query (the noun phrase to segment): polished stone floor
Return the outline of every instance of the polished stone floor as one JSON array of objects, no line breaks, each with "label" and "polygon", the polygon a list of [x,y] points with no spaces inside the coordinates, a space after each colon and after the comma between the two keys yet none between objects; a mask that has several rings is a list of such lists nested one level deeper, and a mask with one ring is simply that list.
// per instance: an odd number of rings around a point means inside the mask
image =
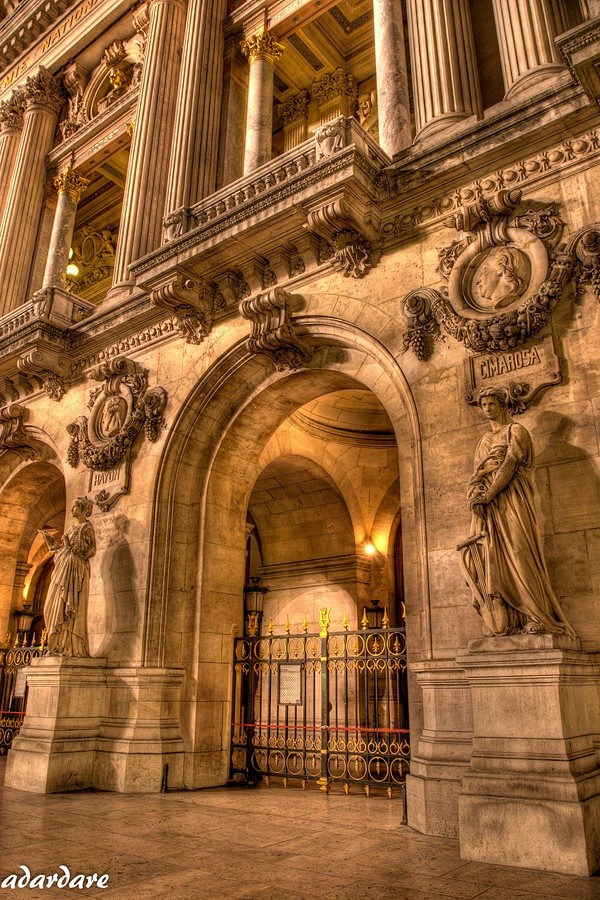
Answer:
[{"label": "polished stone floor", "polygon": [[464,862],[459,859],[457,841],[422,836],[400,825],[401,801],[359,794],[329,794],[275,786],[255,788],[225,788],[161,795],[122,795],[94,792],[42,796],[4,788],[0,797],[0,882],[26,865],[33,876],[57,872],[62,863],[72,875],[109,874],[108,887],[84,889],[0,890],[0,896],[86,896],[128,900],[192,900],[196,898],[270,900],[326,898],[330,900],[467,900],[600,900],[600,878],[584,879]]}]

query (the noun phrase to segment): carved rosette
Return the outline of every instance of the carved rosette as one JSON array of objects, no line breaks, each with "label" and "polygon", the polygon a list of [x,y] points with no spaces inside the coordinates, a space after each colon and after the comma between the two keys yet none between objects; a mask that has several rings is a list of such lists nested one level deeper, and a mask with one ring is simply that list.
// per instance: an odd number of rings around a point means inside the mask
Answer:
[{"label": "carved rosette", "polygon": [[252,62],[257,59],[266,59],[273,65],[280,59],[284,51],[283,46],[278,43],[272,34],[265,30],[263,30],[241,43],[241,52],[248,61]]},{"label": "carved rosette", "polygon": [[25,108],[30,111],[35,109],[48,111],[54,115],[58,114],[65,100],[64,94],[60,84],[44,67],[40,66],[38,73],[27,78],[24,90],[25,100]]},{"label": "carved rosette", "polygon": [[0,133],[15,131],[21,131],[23,124],[23,116],[25,97],[23,90],[17,88],[12,94],[9,100],[4,101],[0,101]]},{"label": "carved rosette", "polygon": [[29,460],[39,459],[42,453],[43,445],[32,436],[25,424],[28,414],[28,410],[22,406],[15,404],[0,409],[0,449],[7,451],[14,451],[24,459]]},{"label": "carved rosette", "polygon": [[[130,457],[130,451],[142,429],[151,443],[156,441],[164,424],[164,412],[167,402],[167,394],[162,387],[147,389],[148,373],[142,366],[124,357],[118,357],[97,367],[91,374],[94,379],[104,383],[90,391],[88,406],[91,411],[89,417],[80,416],[66,428],[70,436],[67,458],[70,465],[75,468],[81,461],[91,471],[90,488],[102,486],[101,490],[96,492],[94,499],[101,509],[107,509],[123,494],[128,492]],[[97,476],[114,470],[114,477]],[[105,484],[112,489],[107,492]]]},{"label": "carved rosette", "polygon": [[191,278],[184,271],[179,271],[174,275],[170,275],[165,282],[152,287],[150,294],[152,302],[157,306],[176,316],[180,333],[188,343],[199,344],[209,335],[213,323],[215,312],[221,301],[212,285]]},{"label": "carved rosette", "polygon": [[247,344],[249,352],[265,355],[272,359],[278,370],[294,370],[309,362],[312,355],[311,351],[296,332],[291,320],[291,297],[284,289],[276,287],[272,290],[240,303],[241,315],[252,322],[252,332]]},{"label": "carved rosette", "polygon": [[444,282],[438,288],[419,288],[404,296],[402,307],[409,324],[404,340],[404,351],[412,347],[419,359],[429,359],[435,341],[443,332],[455,338],[473,352],[503,352],[519,347],[535,335],[547,324],[571,277],[575,274],[579,282],[590,282],[600,300],[600,224],[578,230],[565,244],[558,245],[564,224],[557,215],[554,203],[540,209],[528,208],[517,212],[521,197],[521,191],[499,191],[493,200],[482,200],[456,214],[446,223],[467,234],[440,251],[438,270]]}]

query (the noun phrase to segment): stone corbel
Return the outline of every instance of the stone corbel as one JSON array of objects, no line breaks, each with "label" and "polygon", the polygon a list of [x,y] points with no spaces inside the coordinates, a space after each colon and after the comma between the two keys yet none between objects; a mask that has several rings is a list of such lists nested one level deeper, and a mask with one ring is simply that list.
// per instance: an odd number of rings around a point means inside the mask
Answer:
[{"label": "stone corbel", "polygon": [[331,246],[338,266],[346,277],[363,278],[373,266],[375,259],[373,243],[377,233],[367,219],[357,211],[351,199],[344,196],[339,196],[330,202],[308,212],[307,228],[321,237]]},{"label": "stone corbel", "polygon": [[226,306],[230,306],[239,301],[241,295],[240,278],[235,272],[228,270],[220,275],[216,276],[214,280],[217,287],[217,297],[220,295],[223,299],[222,303],[217,304],[219,308]]},{"label": "stone corbel", "polygon": [[68,389],[66,380],[67,372],[64,356],[56,350],[35,348],[20,356],[16,363],[20,372],[33,376],[40,381],[48,397],[56,402],[60,401]]},{"label": "stone corbel", "polygon": [[305,343],[298,335],[292,323],[291,312],[291,296],[281,288],[276,287],[272,290],[248,300],[244,300],[240,305],[241,316],[251,321],[252,331],[248,343],[248,350],[253,353],[266,355],[272,359],[278,370],[296,369],[310,361],[312,353]]},{"label": "stone corbel", "polygon": [[152,302],[157,306],[164,309],[177,318],[179,331],[187,343],[199,344],[207,337],[212,327],[215,309],[215,289],[207,283],[191,277],[185,271],[178,269],[163,278],[148,285]]},{"label": "stone corbel", "polygon": [[28,410],[22,406],[15,404],[0,409],[0,449],[7,451],[12,450],[24,459],[29,460],[35,460],[41,458],[43,445],[32,437],[24,423],[28,415]]},{"label": "stone corbel", "polygon": [[242,273],[242,283],[241,288],[243,297],[248,296],[264,289],[265,285],[265,278],[268,267],[268,261],[258,256],[254,256],[239,266]]}]

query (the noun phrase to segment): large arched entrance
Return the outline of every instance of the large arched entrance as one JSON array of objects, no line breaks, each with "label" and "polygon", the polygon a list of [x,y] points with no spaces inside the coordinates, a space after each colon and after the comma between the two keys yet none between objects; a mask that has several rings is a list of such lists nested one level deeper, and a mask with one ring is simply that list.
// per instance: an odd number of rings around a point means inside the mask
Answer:
[{"label": "large arched entrance", "polygon": [[[314,616],[324,594],[336,612],[357,624],[361,611],[375,592],[394,615],[398,607],[393,561],[398,529],[402,529],[402,565],[409,648],[422,657],[430,654],[429,616],[424,558],[420,442],[413,402],[398,364],[381,346],[355,328],[348,336],[336,324],[305,322],[317,347],[310,365],[300,372],[275,372],[270,360],[248,355],[244,347],[237,347],[206,374],[181,413],[165,453],[156,496],[150,596],[145,637],[145,664],[186,669],[183,723],[187,753],[181,784],[189,788],[225,782],[229,766],[232,676],[232,634],[242,635],[249,526],[256,528],[256,546],[260,549],[259,572],[273,580],[271,598],[273,628],[285,629],[288,620]],[[372,541],[376,547],[377,565],[367,564],[363,548]]]}]

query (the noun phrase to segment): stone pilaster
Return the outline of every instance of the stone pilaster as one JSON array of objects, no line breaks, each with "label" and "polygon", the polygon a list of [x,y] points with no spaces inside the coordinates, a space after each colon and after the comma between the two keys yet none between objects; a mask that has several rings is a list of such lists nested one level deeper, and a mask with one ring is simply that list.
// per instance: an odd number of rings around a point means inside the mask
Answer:
[{"label": "stone pilaster", "polygon": [[89,182],[70,167],[54,178],[54,185],[58,194],[58,199],[53,224],[47,260],[43,279],[42,288],[57,287],[64,288],[66,284],[66,271],[75,222],[78,203]]},{"label": "stone pilaster", "polygon": [[217,0],[209,4],[200,0],[189,0],[170,165],[165,210],[165,217],[175,220],[171,226],[165,224],[167,238],[187,230],[187,209],[214,191],[216,186],[219,129],[223,83],[223,68],[224,46],[222,22],[226,14],[226,0]]},{"label": "stone pilaster", "polygon": [[378,114],[379,144],[390,157],[409,146],[412,141],[412,134],[409,101],[407,67],[404,36],[402,5],[395,0],[374,0],[373,8]]},{"label": "stone pilaster", "polygon": [[338,69],[334,72],[327,74],[313,83],[312,92],[319,110],[321,125],[341,116],[349,117],[355,113],[358,94],[357,85],[352,75],[344,73],[342,69]]},{"label": "stone pilaster", "polygon": [[150,0],[148,38],[123,202],[123,210],[116,253],[112,293],[117,293],[123,288],[132,284],[128,271],[129,263],[161,245],[162,240],[162,222],[165,204],[180,65],[180,55],[184,34],[186,7],[184,0]]},{"label": "stone pilaster", "polygon": [[13,92],[10,100],[0,102],[0,221],[8,193],[12,173],[18,150],[23,124],[23,116],[24,96],[22,91],[18,90]]},{"label": "stone pilaster", "polygon": [[48,71],[40,66],[39,73],[27,79],[24,90],[25,106],[23,120],[23,129],[14,165],[0,229],[0,314],[4,314],[25,302],[36,240],[39,219],[43,203],[46,174],[45,158],[52,146],[58,115],[65,98],[59,84]]},{"label": "stone pilaster", "polygon": [[554,36],[567,29],[549,0],[493,0],[493,5],[500,50],[506,93],[507,97],[546,78],[551,71],[560,71],[565,68],[554,42]]},{"label": "stone pilaster", "polygon": [[309,96],[307,91],[303,90],[288,99],[278,107],[278,113],[284,123],[284,151],[292,149],[307,139],[307,129]]},{"label": "stone pilaster", "polygon": [[413,84],[418,137],[435,132],[480,112],[480,97],[468,0],[409,0],[408,4]]},{"label": "stone pilaster", "polygon": [[249,74],[244,166],[244,174],[250,173],[271,159],[272,146],[273,77],[275,64],[282,54],[283,49],[269,32],[263,30],[241,44],[241,49],[243,54],[249,61]]}]

